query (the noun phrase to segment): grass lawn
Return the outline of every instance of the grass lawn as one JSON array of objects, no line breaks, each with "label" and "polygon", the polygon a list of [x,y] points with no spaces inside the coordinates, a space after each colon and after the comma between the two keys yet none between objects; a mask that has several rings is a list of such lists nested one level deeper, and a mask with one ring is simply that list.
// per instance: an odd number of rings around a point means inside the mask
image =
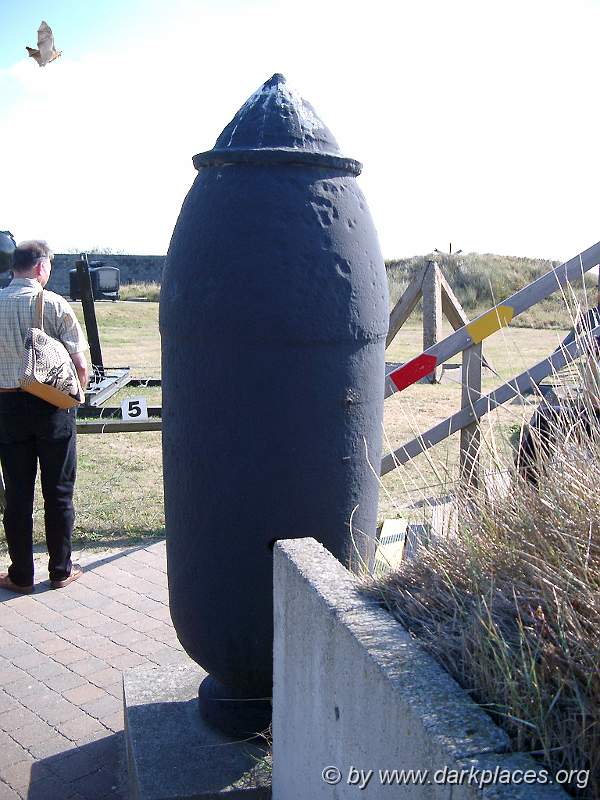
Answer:
[{"label": "grass lawn", "polygon": [[[145,538],[162,536],[164,532],[161,444],[160,432],[84,435],[78,437],[79,469],[75,500],[77,516],[74,540],[77,545],[111,547]],[[98,302],[96,309],[105,366],[131,366],[134,377],[160,377],[160,342],[158,328],[158,304],[154,302]],[[455,479],[458,454],[458,436],[454,436],[384,478],[380,501],[380,516],[393,516],[397,508],[412,498],[442,494],[446,485]],[[460,405],[460,386],[454,382],[435,386],[420,384],[390,398],[385,403],[384,433],[394,449],[456,411]],[[492,337],[484,348],[500,377],[485,378],[485,392],[551,353],[564,334],[560,331],[511,328]],[[389,361],[405,361],[422,351],[421,322],[415,317],[404,326],[388,350],[387,357]],[[511,428],[520,422],[524,407],[512,405],[491,415],[500,425],[494,424],[492,429],[503,447]],[[128,397],[145,396],[151,405],[161,404],[161,388],[127,387],[107,402],[113,407]],[[43,543],[43,510],[38,486],[35,511],[35,540]],[[81,303],[72,303],[81,321]]]}]

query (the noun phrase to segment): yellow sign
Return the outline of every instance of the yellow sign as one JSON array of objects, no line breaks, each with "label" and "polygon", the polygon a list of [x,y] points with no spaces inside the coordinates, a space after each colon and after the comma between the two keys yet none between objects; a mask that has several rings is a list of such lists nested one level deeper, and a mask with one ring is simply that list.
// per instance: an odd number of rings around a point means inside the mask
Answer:
[{"label": "yellow sign", "polygon": [[514,312],[513,306],[501,305],[488,312],[478,319],[466,326],[469,335],[473,343],[477,344],[487,337],[501,328],[506,326],[511,322]]}]

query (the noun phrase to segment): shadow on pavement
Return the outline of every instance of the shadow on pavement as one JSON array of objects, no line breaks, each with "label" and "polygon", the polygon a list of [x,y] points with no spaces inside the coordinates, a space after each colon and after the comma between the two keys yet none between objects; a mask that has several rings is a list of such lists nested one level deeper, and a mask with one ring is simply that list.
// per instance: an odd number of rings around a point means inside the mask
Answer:
[{"label": "shadow on pavement", "polygon": [[124,744],[123,731],[95,741],[32,763],[29,789],[24,797],[28,800],[101,800],[124,800],[127,796],[126,785]]}]

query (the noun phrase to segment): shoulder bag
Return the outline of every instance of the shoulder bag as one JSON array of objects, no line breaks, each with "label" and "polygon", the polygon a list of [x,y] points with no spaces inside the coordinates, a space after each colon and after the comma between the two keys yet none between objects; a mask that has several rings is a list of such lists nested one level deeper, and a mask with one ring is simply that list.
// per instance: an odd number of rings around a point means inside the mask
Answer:
[{"label": "shoulder bag", "polygon": [[62,343],[46,334],[43,328],[43,314],[44,301],[42,288],[36,299],[36,319],[33,327],[28,330],[25,340],[22,371],[20,383],[22,389],[60,408],[70,408],[81,404],[85,398],[75,367],[68,352]]}]

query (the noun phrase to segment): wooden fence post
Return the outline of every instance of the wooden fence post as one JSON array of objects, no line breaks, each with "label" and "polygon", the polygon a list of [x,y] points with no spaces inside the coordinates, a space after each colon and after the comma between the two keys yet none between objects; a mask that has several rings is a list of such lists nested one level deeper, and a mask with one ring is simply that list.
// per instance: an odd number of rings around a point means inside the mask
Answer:
[{"label": "wooden fence post", "polygon": [[[434,261],[429,261],[427,270],[424,276],[422,287],[423,311],[423,350],[430,348],[442,340],[442,289],[439,271],[437,265]],[[442,372],[442,366],[435,368],[428,377],[430,383],[437,383],[441,380]]]},{"label": "wooden fence post", "polygon": [[[472,423],[462,428],[460,438],[460,475],[462,484],[468,488],[477,488],[479,484],[480,427],[477,419]],[[462,389],[461,408],[471,408],[481,395],[482,367],[482,346],[481,342],[463,350],[462,364]]]}]

